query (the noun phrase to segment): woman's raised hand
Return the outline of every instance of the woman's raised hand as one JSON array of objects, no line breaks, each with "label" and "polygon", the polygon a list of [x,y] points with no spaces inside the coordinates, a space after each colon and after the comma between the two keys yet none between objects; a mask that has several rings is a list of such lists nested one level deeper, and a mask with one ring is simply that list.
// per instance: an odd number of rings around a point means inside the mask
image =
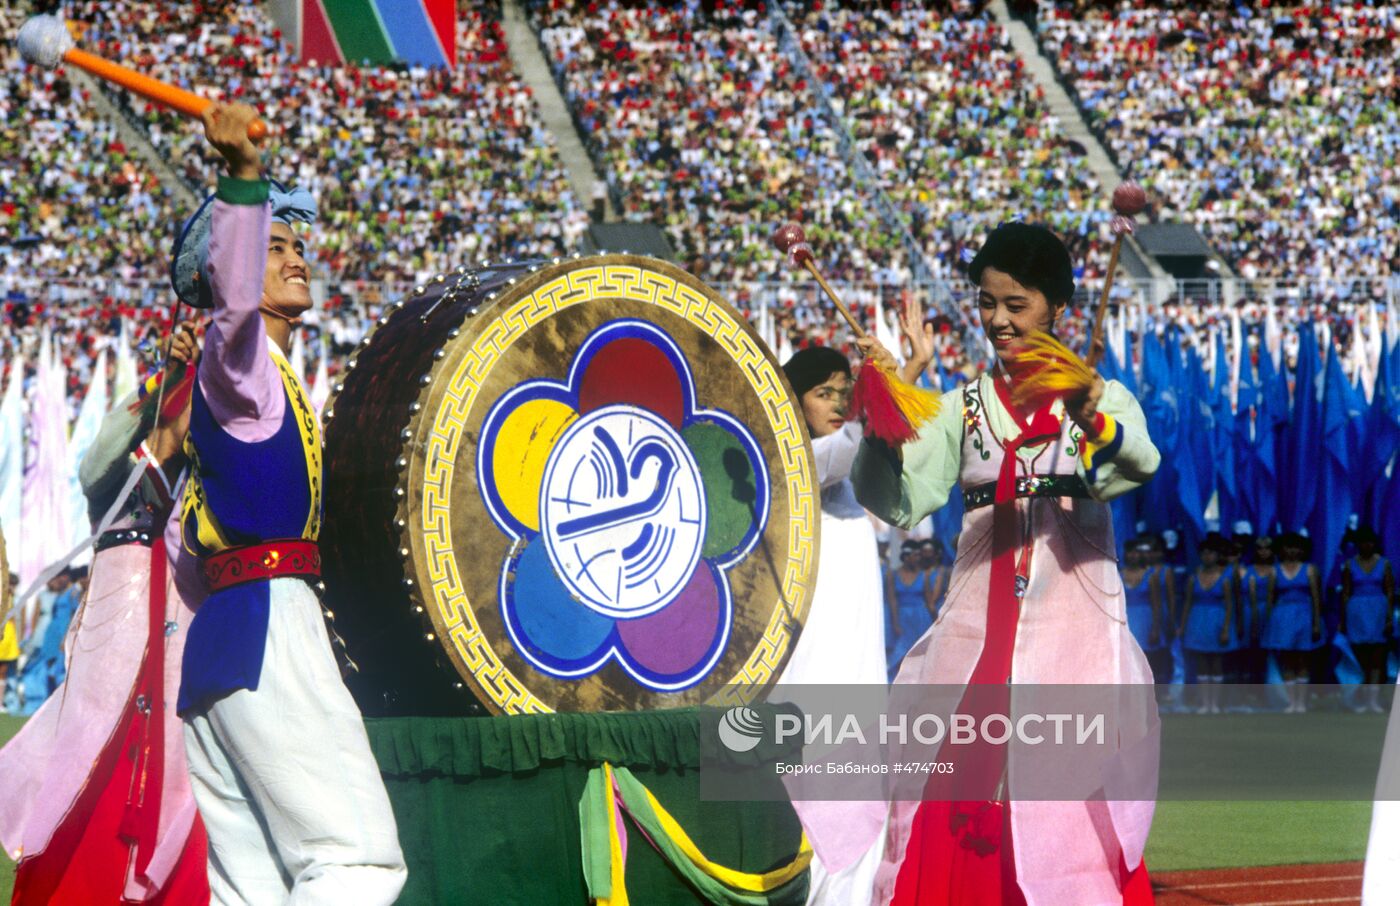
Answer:
[{"label": "woman's raised hand", "polygon": [[892,372],[897,371],[898,365],[892,353],[885,347],[871,334],[867,335],[856,340],[856,344],[865,359],[873,363],[878,367]]}]

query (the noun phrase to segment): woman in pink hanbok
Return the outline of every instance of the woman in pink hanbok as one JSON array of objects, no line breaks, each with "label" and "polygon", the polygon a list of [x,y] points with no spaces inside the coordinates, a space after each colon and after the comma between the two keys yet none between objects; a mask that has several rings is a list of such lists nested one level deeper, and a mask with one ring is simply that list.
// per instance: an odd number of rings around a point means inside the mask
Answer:
[{"label": "woman in pink hanbok", "polygon": [[[1137,401],[1120,383],[1097,379],[1089,390],[1029,412],[1014,404],[1006,365],[1018,353],[1017,341],[1036,331],[1051,333],[1074,290],[1069,254],[1059,239],[1045,228],[1010,222],[995,229],[970,267],[983,327],[998,357],[997,368],[943,397],[941,411],[912,442],[897,451],[867,438],[854,465],[852,480],[860,503],[891,524],[911,528],[959,492],[966,508],[945,602],[934,624],[905,656],[896,684],[1152,684],[1152,673],[1127,624],[1108,501],[1143,484],[1160,462]],[[927,786],[923,802],[895,802],[891,808],[885,858],[876,882],[875,903],[1054,906],[1152,903],[1152,896],[1142,858],[1153,809],[1151,800],[1033,801],[936,801]],[[1135,738],[1119,739],[1121,754],[1156,778],[1156,707],[1140,718]],[[1006,776],[1007,752],[1002,746],[959,766]],[[861,341],[869,355],[889,355],[873,341]]]},{"label": "woman in pink hanbok", "polygon": [[[113,523],[97,538],[88,593],[64,645],[67,679],[0,752],[0,843],[18,864],[12,903],[56,906],[129,903],[198,906],[209,901],[205,836],[190,788],[181,724],[174,707],[185,633],[190,616],[167,571],[163,534],[183,461],[182,446],[189,419],[188,383],[138,403],[129,397],[109,412],[79,471],[95,525],[120,500]],[[192,332],[177,332],[172,356],[192,362],[198,351]]]}]

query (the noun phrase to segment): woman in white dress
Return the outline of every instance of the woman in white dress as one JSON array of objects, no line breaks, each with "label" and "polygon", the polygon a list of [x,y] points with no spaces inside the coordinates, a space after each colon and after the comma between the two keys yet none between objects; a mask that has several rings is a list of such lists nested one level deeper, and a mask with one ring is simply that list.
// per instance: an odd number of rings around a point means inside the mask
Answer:
[{"label": "woman in white dress", "polygon": [[[866,510],[857,501],[848,475],[861,444],[861,426],[846,419],[852,384],[850,364],[845,355],[827,347],[811,347],[796,353],[783,368],[801,404],[811,438],[821,492],[821,537],[815,590],[803,628],[778,685],[887,685],[887,675],[882,580],[875,529]],[[798,801],[794,803],[815,847],[808,905],[863,906],[870,903],[884,845],[884,818],[863,802]],[[903,373],[916,375],[928,363],[932,349],[931,330],[924,327],[921,306],[911,305],[902,313],[902,323],[914,352]]]}]

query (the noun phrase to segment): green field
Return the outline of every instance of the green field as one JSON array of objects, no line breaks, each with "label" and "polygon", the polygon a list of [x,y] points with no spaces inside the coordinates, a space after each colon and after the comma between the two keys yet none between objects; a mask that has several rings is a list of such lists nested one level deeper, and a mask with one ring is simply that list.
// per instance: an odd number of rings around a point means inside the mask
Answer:
[{"label": "green field", "polygon": [[1166,802],[1158,804],[1145,858],[1150,872],[1206,868],[1219,868],[1359,860],[1364,857],[1371,813],[1371,802]]},{"label": "green field", "polygon": [[[0,903],[9,903],[13,886],[14,864],[7,858],[0,858]],[[7,715],[0,714],[0,746],[7,742],[22,726],[24,719]]]},{"label": "green field", "polygon": [[[1150,872],[1190,869],[1358,860],[1364,857],[1371,807],[1370,801],[1287,802],[1283,801],[1171,801],[1159,803],[1146,857]],[[13,863],[0,858],[0,903],[9,902],[13,881]],[[19,718],[0,715],[0,745],[9,739],[24,722]]]}]

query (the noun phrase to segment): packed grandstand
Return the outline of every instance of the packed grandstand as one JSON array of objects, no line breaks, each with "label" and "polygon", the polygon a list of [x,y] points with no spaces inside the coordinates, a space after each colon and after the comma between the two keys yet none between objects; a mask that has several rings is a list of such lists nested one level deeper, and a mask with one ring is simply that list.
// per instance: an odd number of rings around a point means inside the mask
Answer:
[{"label": "packed grandstand", "polygon": [[[961,270],[985,231],[1008,216],[1050,224],[1075,251],[1084,301],[1098,286],[1111,237],[1105,187],[1055,116],[992,6],[979,2],[533,2],[524,3],[530,26],[619,218],[659,225],[683,266],[725,291],[778,348],[849,341],[813,289],[790,275],[766,238],[781,221],[803,222],[826,270],[867,318],[885,315],[911,294],[947,316],[944,373],[975,372],[984,352],[956,342],[972,313]],[[1119,170],[1150,188],[1149,218],[1194,224],[1249,288],[1245,293],[1123,295],[1122,329],[1139,333],[1177,324],[1206,349],[1211,325],[1236,326],[1257,346],[1272,311],[1273,346],[1292,342],[1289,324],[1321,315],[1343,353],[1376,322],[1385,330],[1397,238],[1395,24],[1390,9],[1362,2],[1248,9],[1229,3],[1111,4],[1048,0],[1014,5]],[[331,376],[383,302],[433,274],[486,259],[550,257],[580,251],[590,221],[589,200],[575,197],[553,136],[508,49],[499,1],[459,0],[455,67],[303,65],[258,4],[236,0],[78,0],[61,5],[85,47],[205,95],[251,101],[277,126],[270,170],[317,193],[323,214],[312,245],[323,304],[306,336],[310,370],[325,349]],[[171,302],[165,278],[172,233],[217,171],[195,126],[114,90],[108,99],[139,131],[156,163],[123,140],[94,83],[22,63],[8,39],[0,49],[0,245],[7,372],[19,361],[32,373],[40,332],[51,330],[64,357],[76,408],[98,352],[124,338],[150,355]],[[0,28],[11,37],[27,13],[5,8]]]}]

